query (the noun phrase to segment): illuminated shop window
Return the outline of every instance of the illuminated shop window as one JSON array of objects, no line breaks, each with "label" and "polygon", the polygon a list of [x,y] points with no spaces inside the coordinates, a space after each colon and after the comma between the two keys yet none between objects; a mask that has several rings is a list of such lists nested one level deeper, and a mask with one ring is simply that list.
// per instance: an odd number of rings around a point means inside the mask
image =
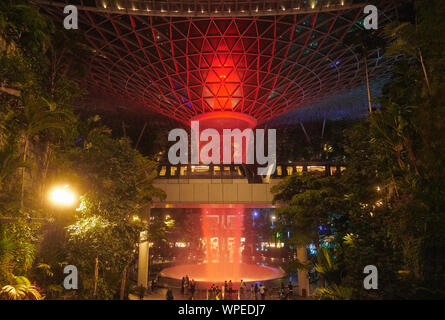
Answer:
[{"label": "illuminated shop window", "polygon": [[308,166],[307,168],[308,172],[313,173],[324,173],[325,171],[325,166]]},{"label": "illuminated shop window", "polygon": [[295,169],[296,169],[296,173],[300,175],[303,173],[303,166],[296,166]]},{"label": "illuminated shop window", "polygon": [[230,166],[224,166],[223,169],[223,175],[226,176],[230,176],[231,171],[230,168],[231,170]]},{"label": "illuminated shop window", "polygon": [[185,176],[187,173],[187,166],[185,165],[186,166],[181,166],[180,169],[180,174],[181,176]]},{"label": "illuminated shop window", "polygon": [[177,172],[177,167],[173,166],[171,166],[170,169],[170,176],[176,176]]},{"label": "illuminated shop window", "polygon": [[213,169],[213,174],[214,176],[218,176],[220,174],[221,170],[220,166],[214,166]]},{"label": "illuminated shop window", "polygon": [[278,176],[282,176],[282,166],[277,166],[277,171],[276,171]]},{"label": "illuminated shop window", "polygon": [[202,165],[194,166],[195,165],[191,166],[191,172],[194,173],[208,173],[209,171],[209,166]]},{"label": "illuminated shop window", "polygon": [[336,167],[332,167],[331,165],[330,170],[330,175],[335,175],[335,174],[337,170],[337,168]]},{"label": "illuminated shop window", "polygon": [[235,175],[240,177],[243,176],[240,166],[236,166],[235,165],[234,170]]},{"label": "illuminated shop window", "polygon": [[160,172],[159,171],[159,176],[165,176],[166,174],[166,170],[167,172],[166,167],[167,166],[162,166]]},{"label": "illuminated shop window", "polygon": [[288,174],[289,176],[293,174],[293,167],[292,166],[287,166],[286,168],[287,172],[287,176]]}]

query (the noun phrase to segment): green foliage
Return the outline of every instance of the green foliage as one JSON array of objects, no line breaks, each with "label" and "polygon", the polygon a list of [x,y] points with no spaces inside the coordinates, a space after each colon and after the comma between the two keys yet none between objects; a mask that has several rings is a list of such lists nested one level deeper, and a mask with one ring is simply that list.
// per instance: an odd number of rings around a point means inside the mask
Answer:
[{"label": "green foliage", "polygon": [[[163,191],[153,187],[152,182],[155,177],[156,164],[141,156],[126,139],[115,140],[99,127],[93,125],[85,136],[82,147],[72,148],[66,156],[70,159],[68,170],[74,171],[81,185],[89,185],[89,191],[82,197],[75,223],[68,226],[68,242],[67,246],[70,262],[74,263],[80,269],[80,277],[84,280],[81,293],[91,297],[93,288],[90,283],[99,282],[97,297],[110,298],[117,291],[120,277],[123,271],[134,259],[137,248],[140,232],[148,228],[147,223],[134,218],[151,203],[153,197],[165,197]],[[150,226],[150,236],[158,234],[165,223],[160,226]],[[95,279],[94,271],[96,258],[98,259],[100,272],[99,279]]]},{"label": "green foliage", "polygon": [[277,227],[280,232],[291,232],[291,237],[290,242],[295,246],[308,244],[312,241],[318,245],[318,226],[330,224],[332,219],[332,213],[339,212],[344,212],[343,209],[346,203],[341,192],[340,186],[335,183],[335,178],[329,177],[322,177],[315,175],[291,175],[277,185],[272,187],[271,192],[274,193],[274,202],[285,202],[287,205],[276,210],[277,220]]},{"label": "green foliage", "polygon": [[138,297],[142,297],[146,294],[144,293],[148,290],[143,286],[137,286],[133,288],[133,289],[134,295],[135,293]]},{"label": "green foliage", "polygon": [[352,288],[337,286],[339,285],[333,285],[333,286],[325,288],[318,288],[314,293],[314,297],[319,300],[351,300],[353,295],[353,290]]},{"label": "green foliage", "polygon": [[[52,21],[40,14],[38,9],[27,1],[13,0],[0,2],[0,217],[8,217],[8,223],[0,224],[0,286],[9,285],[6,298],[29,298],[33,288],[25,289],[26,283],[13,284],[18,273],[37,280],[44,287],[49,298],[64,297],[61,287],[63,263],[68,261],[77,265],[85,282],[79,292],[82,297],[92,297],[92,284],[97,283],[97,297],[111,298],[115,295],[122,272],[134,259],[140,232],[148,228],[147,223],[134,221],[132,217],[151,204],[153,197],[165,198],[164,192],[152,185],[157,164],[144,157],[132,147],[129,140],[112,138],[110,129],[101,125],[99,116],[86,120],[80,119],[73,113],[72,102],[85,92],[79,84],[87,68],[84,62],[92,52],[86,45],[80,31],[67,33],[63,28],[53,28]],[[50,186],[66,181],[83,196],[77,217],[73,211],[57,212],[61,215],[54,220],[55,208],[49,206],[46,197]],[[99,261],[99,279],[94,279],[94,263],[97,257]],[[44,226],[31,222],[30,218],[43,218]],[[67,238],[62,230],[69,223]],[[151,235],[156,235],[157,226],[153,226]],[[53,222],[47,223],[49,216]]]},{"label": "green foliage", "polygon": [[[318,263],[314,268],[328,279],[328,288],[318,290],[316,296],[321,299],[370,299],[435,298],[442,297],[445,288],[444,273],[445,243],[442,238],[445,231],[445,186],[443,172],[445,164],[444,114],[445,110],[443,106],[445,87],[444,80],[445,60],[443,56],[445,41],[436,35],[445,32],[445,4],[441,1],[416,1],[415,15],[411,22],[396,22],[385,31],[394,40],[387,53],[400,58],[394,66],[391,80],[387,83],[379,100],[381,106],[380,110],[373,112],[368,119],[345,131],[344,149],[347,169],[341,177],[311,182],[311,178],[292,176],[274,188],[275,199],[287,205],[278,211],[281,216],[276,223],[286,227],[295,224],[306,237],[303,242],[316,237],[315,225],[326,221],[329,211],[333,211],[345,218],[345,228],[336,228],[334,261],[324,248],[318,252]],[[375,265],[379,272],[379,290],[363,290],[363,268],[367,265]],[[331,196],[334,200],[326,201]]]},{"label": "green foliage", "polygon": [[11,300],[41,300],[45,298],[43,297],[37,289],[36,286],[32,285],[26,277],[22,276],[18,276],[14,279],[16,283],[12,284],[3,286],[0,292],[0,296],[6,297],[6,299]]},{"label": "green foliage", "polygon": [[40,14],[38,8],[29,4],[29,2],[24,0],[14,0],[10,1],[2,1],[0,4],[0,33],[5,41],[10,45],[12,44],[30,51],[34,54],[36,54],[47,46],[49,41],[49,35],[52,28],[51,24]]},{"label": "green foliage", "polygon": [[322,248],[317,256],[319,261],[315,264],[314,269],[321,274],[324,275],[328,283],[332,283],[339,284],[341,280],[340,273],[340,268],[339,264],[335,260],[336,258],[332,256],[328,248]]}]

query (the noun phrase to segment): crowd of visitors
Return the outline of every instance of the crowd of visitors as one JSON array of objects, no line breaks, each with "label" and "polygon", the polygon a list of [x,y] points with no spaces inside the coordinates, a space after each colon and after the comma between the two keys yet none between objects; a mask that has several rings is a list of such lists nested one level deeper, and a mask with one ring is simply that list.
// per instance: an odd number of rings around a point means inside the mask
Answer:
[{"label": "crowd of visitors", "polygon": [[[240,281],[238,290],[234,289],[234,286],[231,280],[222,282],[220,285],[213,283],[207,291],[207,300],[265,300],[267,296],[273,298],[272,292],[268,292],[268,288],[262,283],[253,283],[247,284],[242,280]],[[181,295],[183,296],[188,295],[192,301],[195,299],[195,294],[197,287],[196,283],[194,279],[189,279],[188,275],[185,275],[181,281]],[[281,286],[277,297],[281,300],[289,300],[293,298],[293,286],[290,281],[286,287],[284,282],[281,282]],[[168,288],[166,295],[166,300],[173,300],[173,293],[171,288]]]},{"label": "crowd of visitors", "polygon": [[194,279],[189,279],[188,275],[186,275],[182,277],[181,284],[181,293],[182,295],[190,293],[190,299],[193,300],[194,298],[195,293],[196,289],[196,283]]}]

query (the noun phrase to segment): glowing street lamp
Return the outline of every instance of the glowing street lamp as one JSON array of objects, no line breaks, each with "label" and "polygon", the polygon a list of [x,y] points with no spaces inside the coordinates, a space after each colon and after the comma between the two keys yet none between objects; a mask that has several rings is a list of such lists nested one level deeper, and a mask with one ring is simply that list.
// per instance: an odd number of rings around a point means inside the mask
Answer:
[{"label": "glowing street lamp", "polygon": [[56,187],[50,191],[50,199],[52,203],[59,206],[68,207],[73,206],[76,202],[76,197],[75,193],[70,190],[69,189],[69,185],[65,185],[64,187]]},{"label": "glowing street lamp", "polygon": [[254,210],[252,214],[252,225],[255,226],[255,218],[258,217],[258,211]]}]

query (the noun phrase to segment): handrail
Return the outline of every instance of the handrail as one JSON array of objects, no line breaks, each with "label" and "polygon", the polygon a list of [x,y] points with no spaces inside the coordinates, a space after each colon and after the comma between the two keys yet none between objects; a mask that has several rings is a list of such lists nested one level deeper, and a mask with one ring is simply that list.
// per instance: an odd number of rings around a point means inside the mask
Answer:
[{"label": "handrail", "polygon": [[104,0],[32,0],[35,4],[63,7],[67,5],[74,5],[80,10],[104,13],[137,15],[148,16],[189,17],[213,18],[218,17],[224,18],[235,17],[272,16],[295,14],[303,14],[353,9],[364,7],[365,4],[350,0],[242,0],[238,1],[232,0],[221,0],[217,1],[205,0],[187,0],[183,1],[173,0]]}]

